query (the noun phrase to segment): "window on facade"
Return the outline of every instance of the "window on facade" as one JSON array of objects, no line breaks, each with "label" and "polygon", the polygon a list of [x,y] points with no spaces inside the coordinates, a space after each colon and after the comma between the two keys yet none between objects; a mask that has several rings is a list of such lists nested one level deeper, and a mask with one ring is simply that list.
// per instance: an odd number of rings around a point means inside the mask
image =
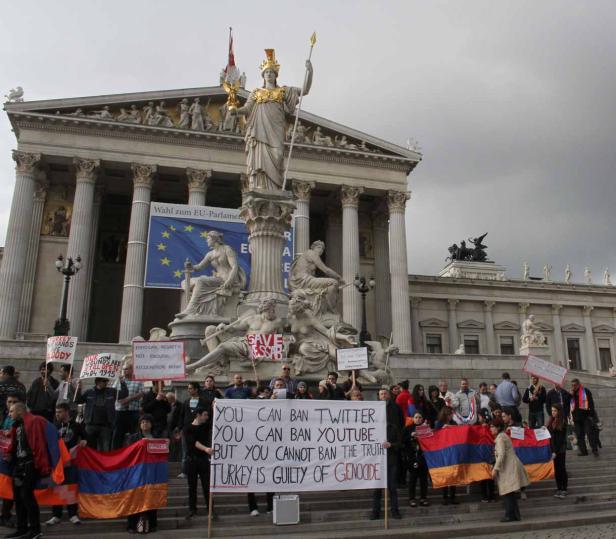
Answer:
[{"label": "window on facade", "polygon": [[442,353],[442,339],[440,334],[426,334],[426,341],[427,353],[438,354]]},{"label": "window on facade", "polygon": [[515,355],[514,340],[514,336],[500,336],[500,353],[503,355]]},{"label": "window on facade", "polygon": [[465,354],[479,354],[479,336],[475,335],[464,335],[464,346]]},{"label": "window on facade", "polygon": [[581,370],[580,338],[567,338],[567,349],[570,368],[576,370]]},{"label": "window on facade", "polygon": [[600,366],[601,371],[608,371],[612,367],[612,363],[611,344],[609,339],[598,339],[599,352]]}]

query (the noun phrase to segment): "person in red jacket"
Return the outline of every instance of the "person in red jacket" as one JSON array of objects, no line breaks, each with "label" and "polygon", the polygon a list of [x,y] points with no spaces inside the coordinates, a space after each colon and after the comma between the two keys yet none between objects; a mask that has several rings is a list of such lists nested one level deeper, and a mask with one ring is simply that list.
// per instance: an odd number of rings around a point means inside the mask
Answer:
[{"label": "person in red jacket", "polygon": [[413,404],[413,398],[409,391],[409,380],[405,380],[397,384],[400,386],[401,390],[395,401],[397,405],[401,408],[405,425],[408,415],[408,410],[409,404]]},{"label": "person in red jacket", "polygon": [[6,458],[11,463],[13,490],[17,519],[16,531],[6,537],[11,538],[23,537],[29,539],[38,539],[41,535],[39,506],[34,494],[34,487],[40,477],[49,476],[51,472],[51,464],[48,453],[45,431],[47,421],[42,417],[28,413],[25,404],[18,402],[10,406],[9,414],[14,423],[11,432],[11,444],[6,454]]}]

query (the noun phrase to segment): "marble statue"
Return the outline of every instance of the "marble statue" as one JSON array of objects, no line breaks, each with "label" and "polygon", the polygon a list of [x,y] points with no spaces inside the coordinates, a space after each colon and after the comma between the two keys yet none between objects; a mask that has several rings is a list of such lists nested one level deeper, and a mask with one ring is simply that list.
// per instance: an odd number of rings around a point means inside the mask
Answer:
[{"label": "marble statue", "polygon": [[543,268],[543,276],[544,274],[543,280],[547,281],[551,281],[551,276],[552,266],[548,264],[545,264]]},{"label": "marble statue", "polygon": [[316,145],[322,145],[330,147],[334,146],[331,136],[327,136],[322,134],[321,127],[317,126],[314,131],[312,135],[312,143]]},{"label": "marble statue", "polygon": [[587,285],[588,284],[592,284],[592,275],[590,267],[586,266],[584,272],[584,277]]},{"label": "marble statue", "polygon": [[[293,291],[289,300],[289,320],[294,338],[293,353],[290,360],[296,375],[318,372],[335,365],[337,347],[354,347],[355,343],[350,333],[354,330],[345,324],[338,324],[329,328],[325,327],[311,309],[311,302],[303,290],[298,289]],[[341,333],[346,330],[349,334]]]},{"label": "marble statue", "polygon": [[455,355],[464,355],[465,353],[465,347],[464,343],[461,343],[457,349],[454,352]]},{"label": "marble statue", "polygon": [[130,120],[130,115],[127,111],[126,108],[120,108],[120,112],[116,119],[117,121],[124,122],[129,122]]},{"label": "marble statue", "polygon": [[141,113],[135,104],[132,104],[130,108],[129,114],[130,118],[128,121],[131,123],[140,124],[142,123],[142,120]]},{"label": "marble statue", "polygon": [[207,235],[207,244],[210,249],[202,260],[194,266],[188,260],[185,267],[188,272],[201,270],[209,266],[213,268],[212,276],[200,276],[190,279],[189,287],[193,289],[190,299],[185,309],[176,315],[177,320],[189,316],[193,317],[203,315],[216,315],[220,316],[222,307],[228,298],[239,293],[246,285],[247,280],[244,270],[239,266],[236,253],[231,247],[223,243],[223,234],[217,231],[210,231]]},{"label": "marble statue", "polygon": [[188,129],[191,125],[191,115],[189,111],[190,107],[188,104],[188,99],[184,97],[178,105],[179,116],[179,120],[178,127],[184,129]]},{"label": "marble statue", "polygon": [[150,328],[149,335],[149,341],[169,341],[170,339],[167,334],[167,330],[158,327]]},{"label": "marble statue", "polygon": [[346,136],[344,135],[343,135],[339,137],[337,136],[335,137],[334,142],[337,147],[352,150],[357,150],[358,148],[357,144],[349,143]]},{"label": "marble statue", "polygon": [[22,87],[21,86],[17,86],[17,87],[9,90],[8,94],[5,95],[7,102],[23,102],[24,91]]},{"label": "marble statue", "polygon": [[609,271],[609,268],[605,268],[603,278],[603,284],[607,286],[611,286],[612,285],[611,280],[611,275]]},{"label": "marble statue", "polygon": [[367,384],[385,385],[389,386],[393,381],[391,370],[388,364],[388,358],[391,353],[397,354],[399,350],[397,346],[393,345],[383,348],[382,344],[378,341],[364,341],[369,349],[369,361],[370,369],[358,371],[357,379],[360,383]]},{"label": "marble statue", "polygon": [[93,111],[90,116],[93,118],[105,120],[114,120],[113,116],[110,111],[110,107],[106,105],[102,109],[97,111]]},{"label": "marble statue", "polygon": [[529,317],[523,322],[522,327],[521,344],[528,346],[545,346],[546,342],[546,339],[542,332],[539,330],[539,326],[535,323],[535,319],[534,315],[529,315]]},{"label": "marble statue", "polygon": [[167,127],[174,127],[173,121],[171,119],[168,115],[165,104],[165,101],[161,101],[154,109],[150,114],[147,119],[147,124],[152,126]]},{"label": "marble statue", "polygon": [[77,108],[74,112],[66,114],[68,116],[85,117],[85,115],[82,109],[81,108]]},{"label": "marble statue", "polygon": [[151,119],[154,114],[155,114],[155,110],[154,103],[150,101],[147,105],[143,107],[143,123],[148,125],[152,125],[151,123]]},{"label": "marble statue", "polygon": [[523,267],[523,280],[527,281],[530,277],[530,270],[529,266],[527,262],[524,262]]},{"label": "marble statue", "polygon": [[191,118],[190,129],[195,130],[201,131],[205,130],[203,114],[203,108],[200,102],[200,100],[197,96],[193,101],[188,111]]},{"label": "marble statue", "polygon": [[238,117],[230,112],[228,108],[227,104],[223,104],[219,109],[220,115],[220,120],[218,129],[221,131],[230,132],[236,132],[238,124],[239,124]]},{"label": "marble statue", "polygon": [[245,72],[242,72],[239,79],[240,88],[245,89],[247,80]]},{"label": "marble statue", "polygon": [[[327,313],[336,313],[339,287],[345,284],[342,277],[336,272],[324,264],[321,258],[325,249],[325,243],[319,240],[312,243],[310,248],[296,258],[291,265],[289,276],[289,287],[291,291],[299,289],[303,290],[311,302],[311,309],[317,316]],[[317,270],[327,277],[316,277]]]},{"label": "marble statue", "polygon": [[252,366],[252,362],[246,336],[252,334],[271,334],[282,333],[285,324],[276,314],[276,303],[274,299],[267,298],[260,301],[256,313],[251,313],[242,317],[230,324],[220,324],[216,326],[208,326],[205,331],[205,338],[200,342],[208,348],[208,353],[197,361],[186,366],[187,370],[192,371],[198,368],[202,371],[215,375],[221,374],[228,365],[231,359],[239,359],[241,367]]},{"label": "marble statue", "polygon": [[571,284],[572,276],[573,276],[572,271],[569,264],[567,264],[565,270],[564,274],[565,276],[565,283],[567,284]]},{"label": "marble statue", "polygon": [[[295,87],[278,86],[277,82],[280,66],[275,57],[274,49],[266,49],[266,59],[260,66],[264,87],[253,90],[244,106],[229,110],[230,114],[245,115],[247,119],[245,139],[246,143],[248,185],[250,189],[281,190],[283,182],[283,166],[286,114],[293,114],[299,102],[301,90]],[[306,61],[307,74],[303,91],[303,96],[308,94],[312,84],[313,72],[311,61]]]}]

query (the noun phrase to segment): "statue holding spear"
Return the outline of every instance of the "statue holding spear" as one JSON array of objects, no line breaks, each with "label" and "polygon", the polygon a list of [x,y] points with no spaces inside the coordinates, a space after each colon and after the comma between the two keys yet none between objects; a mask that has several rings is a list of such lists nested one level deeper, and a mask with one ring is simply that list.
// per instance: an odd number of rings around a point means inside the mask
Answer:
[{"label": "statue holding spear", "polygon": [[284,151],[286,114],[295,114],[294,134],[303,96],[308,94],[312,84],[313,70],[310,59],[317,35],[312,34],[310,54],[306,62],[306,71],[303,88],[278,86],[277,81],[281,65],[276,60],[274,49],[265,49],[266,57],[260,67],[264,82],[263,87],[253,90],[243,107],[237,107],[236,93],[231,87],[227,90],[229,94],[228,109],[230,114],[243,115],[247,117],[245,134],[248,184],[249,189],[256,189],[268,191],[278,191],[285,188]]}]

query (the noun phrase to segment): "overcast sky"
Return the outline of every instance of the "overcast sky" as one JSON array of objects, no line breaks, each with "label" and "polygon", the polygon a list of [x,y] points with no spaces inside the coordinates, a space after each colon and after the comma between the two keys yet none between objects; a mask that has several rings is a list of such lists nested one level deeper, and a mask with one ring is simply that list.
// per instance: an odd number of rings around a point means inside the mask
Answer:
[{"label": "overcast sky", "polygon": [[[274,47],[282,67],[280,79],[283,84],[300,85],[310,34],[316,29],[319,38],[313,57],[315,76],[311,94],[304,102],[306,110],[398,144],[412,137],[419,141],[425,158],[408,178],[413,197],[407,207],[409,269],[411,273],[435,274],[442,268],[449,244],[486,232],[489,258],[508,267],[509,277],[520,277],[522,261],[529,261],[532,275],[539,275],[546,261],[554,266],[553,278],[562,278],[564,265],[571,263],[575,280],[582,280],[583,267],[590,264],[596,281],[608,265],[616,275],[615,227],[616,220],[616,3],[608,1],[382,1],[235,2],[102,0],[49,2],[48,0],[3,3],[0,25],[0,89],[3,94],[16,85],[24,86],[26,100],[217,85],[219,71],[226,63],[228,25],[234,27],[236,63],[248,75],[248,88],[256,84],[264,47]],[[0,116],[0,245],[4,242],[15,176],[10,151],[17,146],[5,114]]]}]

